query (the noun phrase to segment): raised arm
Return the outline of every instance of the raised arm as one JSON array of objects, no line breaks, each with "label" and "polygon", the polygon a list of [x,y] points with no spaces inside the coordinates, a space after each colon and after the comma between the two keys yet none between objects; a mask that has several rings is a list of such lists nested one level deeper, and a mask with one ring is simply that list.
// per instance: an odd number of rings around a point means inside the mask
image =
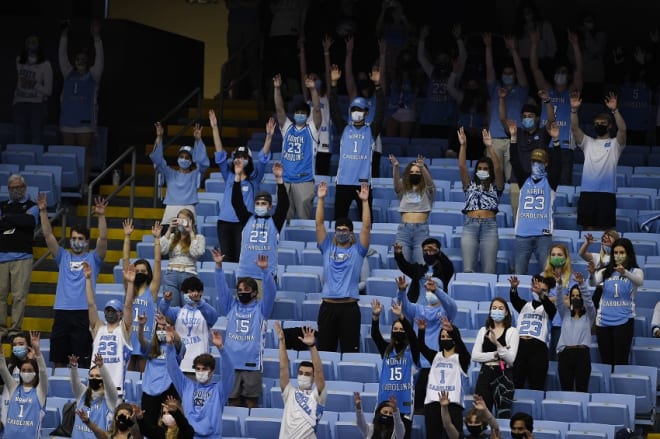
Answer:
[{"label": "raised arm", "polygon": [[48,369],[40,349],[40,333],[37,331],[30,331],[29,335],[30,335],[31,344],[34,355],[34,359],[36,360],[39,370],[39,382],[37,390],[38,399],[42,406],[45,406],[48,389]]},{"label": "raised arm", "polygon": [[458,165],[459,173],[463,186],[463,190],[466,191],[471,181],[467,164],[466,154],[467,144],[467,138],[464,132],[464,128],[461,126],[457,131],[457,135],[460,147],[459,146]]},{"label": "raised arm", "polygon": [[371,303],[372,313],[372,317],[370,335],[376,346],[381,356],[383,356],[388,344],[384,339],[380,330],[379,321],[379,317],[382,311],[382,305],[377,299],[373,299]]},{"label": "raised arm", "polygon": [[302,327],[303,337],[298,337],[300,341],[308,347],[310,354],[314,370],[314,381],[316,385],[318,393],[321,394],[325,388],[325,381],[322,361],[318,350],[316,346],[315,336],[313,328],[309,327]]},{"label": "raised arm", "polygon": [[549,89],[551,85],[547,82],[544,76],[542,71],[539,66],[538,59],[538,46],[540,38],[539,30],[535,30],[530,33],[530,58],[529,56],[530,63],[530,67],[537,89]]},{"label": "raised arm", "polygon": [[337,84],[342,75],[341,71],[337,65],[332,65],[330,71],[330,85],[328,97],[330,116],[332,123],[335,128],[337,133],[342,133],[347,125],[347,123],[342,114],[345,109],[340,109],[337,96]]},{"label": "raised arm", "polygon": [[154,265],[152,268],[153,277],[150,285],[150,289],[154,303],[157,303],[162,277],[162,266],[161,268],[162,256],[160,246],[160,238],[163,225],[157,220],[152,227],[152,235],[154,238]]},{"label": "raised arm", "polygon": [[449,395],[447,391],[440,391],[439,394],[439,400],[441,408],[441,414],[442,424],[444,429],[447,434],[448,439],[458,439],[460,436],[458,431],[453,424],[449,411],[450,400],[449,399]]},{"label": "raised arm", "polygon": [[607,107],[613,115],[617,129],[616,139],[619,145],[623,146],[626,144],[627,136],[626,131],[627,129],[626,124],[618,108],[618,98],[616,94],[611,91],[608,96],[604,100]]},{"label": "raised arm", "polygon": [[134,264],[130,264],[124,272],[123,270],[123,277],[126,288],[126,294],[124,303],[122,323],[124,336],[126,340],[130,340],[133,328],[132,323],[132,308],[135,296],[135,286],[134,282],[136,273]]},{"label": "raised arm", "polygon": [[[359,237],[360,243],[365,249],[368,249],[370,244],[371,216],[370,208],[368,198],[369,200],[369,185],[365,182],[363,182],[359,191],[358,191],[358,196],[362,205],[362,224]],[[317,220],[317,228],[318,226],[318,218]]]},{"label": "raised arm", "polygon": [[573,74],[572,89],[581,92],[583,85],[583,63],[581,50],[578,35],[570,31],[567,31],[567,38],[572,48],[574,53],[575,65],[575,69]]},{"label": "raised arm", "polygon": [[482,140],[484,144],[489,155],[492,159],[494,170],[494,177],[495,185],[498,191],[503,191],[505,183],[504,180],[504,175],[501,162],[500,161],[498,155],[493,147],[493,143],[490,132],[484,128],[482,131]]},{"label": "raised arm", "polygon": [[345,38],[346,51],[344,68],[345,72],[345,83],[348,96],[351,102],[358,94],[358,92],[353,72],[353,65],[352,61],[354,46],[354,39],[352,35]]},{"label": "raised arm", "polygon": [[519,279],[515,275],[511,275],[508,280],[510,284],[509,297],[510,295],[510,301],[515,310],[520,313],[522,309],[525,305],[526,301],[519,296],[517,289],[520,283]]},{"label": "raised arm", "polygon": [[578,146],[582,145],[584,138],[584,133],[581,128],[579,123],[579,119],[578,112],[582,102],[579,92],[573,91],[570,96],[571,116],[571,130],[576,143]]},{"label": "raised arm", "polygon": [[325,225],[324,216],[324,204],[325,198],[327,194],[327,184],[325,181],[321,181],[318,186],[317,193],[317,205],[315,217],[316,234],[317,244],[320,245],[324,242],[327,232]]},{"label": "raised arm", "polygon": [[315,85],[315,81],[309,76],[305,78],[304,84],[306,88],[311,96],[312,104],[312,119],[315,126],[317,130],[320,129],[322,121],[322,117],[320,99],[318,92]]},{"label": "raised arm", "polygon": [[393,187],[396,194],[400,194],[403,188],[400,175],[400,165],[395,155],[389,153],[389,159],[392,165],[393,181]]},{"label": "raised arm", "polygon": [[277,121],[280,127],[283,127],[286,122],[287,118],[285,107],[281,92],[282,79],[280,74],[276,74],[273,79],[274,99],[274,105],[275,105]]},{"label": "raised arm", "polygon": [[86,386],[82,383],[79,376],[78,363],[78,357],[74,355],[68,355],[69,362],[68,367],[69,369],[70,381],[72,389],[72,393],[76,401],[84,394],[86,390]]},{"label": "raised arm", "polygon": [[98,256],[101,260],[104,260],[106,255],[108,242],[108,231],[105,210],[108,204],[104,198],[100,197],[96,197],[95,200],[94,214],[98,217],[98,236],[95,251]]},{"label": "raised arm", "polygon": [[275,321],[274,326],[275,331],[278,338],[279,366],[279,375],[280,387],[283,392],[286,387],[290,383],[289,366],[289,360],[287,352],[286,343],[285,337],[279,321]]},{"label": "raised arm", "polygon": [[[124,234],[124,238],[122,248],[122,271],[125,272],[130,264],[131,236],[132,232],[134,231],[133,220],[129,218],[122,221],[122,226]],[[124,279],[124,289],[126,289],[126,283]]]},{"label": "raised arm", "polygon": [[97,353],[93,360],[95,365],[97,366],[100,372],[104,387],[104,394],[106,402],[109,408],[113,411],[116,407],[119,401],[119,397],[117,389],[117,385],[113,381],[110,372],[107,367],[103,367],[103,357]]},{"label": "raised arm", "polygon": [[578,255],[586,262],[592,262],[593,258],[592,254],[588,250],[590,245],[596,241],[591,233],[587,233],[583,242],[578,251]]},{"label": "raised arm", "polygon": [[5,384],[7,388],[9,395],[12,395],[18,384],[9,371],[7,365],[6,360],[4,354],[4,349],[0,349],[0,376]]},{"label": "raised arm", "polygon": [[331,77],[330,71],[331,69],[331,65],[330,50],[332,45],[334,41],[330,36],[326,34],[323,39],[322,43],[324,56],[324,74],[327,90],[329,91],[330,87]]},{"label": "raised arm", "polygon": [[419,63],[426,75],[430,78],[433,72],[433,66],[428,59],[426,52],[425,45],[425,41],[429,34],[429,27],[430,26],[426,25],[421,28],[419,35],[417,47],[417,59]]},{"label": "raised arm", "polygon": [[59,250],[59,246],[58,242],[53,233],[52,226],[49,220],[47,210],[47,195],[44,193],[39,193],[37,199],[37,205],[39,209],[40,222],[42,227],[42,231],[49,251],[55,258]]},{"label": "raised arm", "polygon": [[434,359],[438,352],[428,347],[425,341],[426,329],[426,319],[417,319],[416,323],[418,328],[417,341],[418,345],[420,349],[420,353],[426,358],[429,363],[432,363]]},{"label": "raised arm", "polygon": [[214,110],[210,109],[208,114],[210,125],[212,129],[212,133],[214,144],[216,152],[223,152],[223,146],[219,130],[218,125],[217,117]]},{"label": "raised arm", "polygon": [[90,329],[92,333],[92,337],[93,339],[102,323],[98,315],[98,311],[94,295],[94,291],[92,281],[92,272],[91,268],[87,262],[83,262],[86,290],[86,295],[88,307],[88,316],[90,324]]},{"label": "raised arm", "polygon": [[90,32],[92,36],[94,43],[95,54],[94,55],[94,64],[89,68],[89,72],[96,83],[99,83],[104,69],[104,50],[102,41],[100,37],[100,23],[95,19],[90,26]]},{"label": "raised arm", "polygon": [[305,101],[309,101],[310,97],[309,90],[307,90],[305,82],[308,75],[306,58],[305,47],[305,42],[306,40],[303,32],[301,32],[298,39],[298,45],[299,53],[298,53],[300,73],[302,94]]},{"label": "raised arm", "polygon": [[482,37],[485,48],[485,56],[486,78],[486,82],[489,87],[495,82],[495,70],[493,61],[492,44],[492,37],[491,33],[487,32],[482,34]]},{"label": "raised arm", "polygon": [[60,68],[62,74],[65,79],[71,72],[74,69],[69,60],[68,53],[68,22],[62,31],[59,42],[58,51],[58,56]]},{"label": "raised arm", "polygon": [[525,88],[528,87],[528,82],[525,70],[517,49],[516,38],[513,36],[506,36],[504,39],[506,48],[508,49],[513,61],[517,80],[518,80],[518,85]]}]

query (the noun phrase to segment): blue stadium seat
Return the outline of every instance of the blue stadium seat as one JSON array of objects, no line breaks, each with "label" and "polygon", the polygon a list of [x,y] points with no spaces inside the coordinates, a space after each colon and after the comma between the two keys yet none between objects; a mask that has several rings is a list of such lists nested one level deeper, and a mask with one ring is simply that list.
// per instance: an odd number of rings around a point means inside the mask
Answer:
[{"label": "blue stadium seat", "polygon": [[544,399],[541,404],[542,414],[542,419],[565,422],[577,421],[582,423],[586,417],[586,405],[590,399],[589,393],[578,392],[548,391]]},{"label": "blue stadium seat", "polygon": [[535,419],[541,419],[541,404],[544,397],[544,393],[543,391],[527,389],[516,389],[513,404],[512,413],[521,412],[528,413]]},{"label": "blue stadium seat", "polygon": [[298,271],[294,272],[289,272],[287,271],[279,277],[281,288],[285,290],[296,291],[307,293],[316,293],[321,292],[321,279],[319,275],[314,273],[306,273]]},{"label": "blue stadium seat", "polygon": [[[544,420],[534,420],[534,431],[533,431],[535,439],[563,439],[568,430],[568,424],[569,423],[542,419]],[[499,424],[508,426],[508,420],[503,420],[504,424]]]},{"label": "blue stadium seat", "polygon": [[28,151],[2,151],[1,156],[3,163],[7,163],[16,164],[22,167],[26,165],[33,165],[38,163],[35,153]]},{"label": "blue stadium seat", "polygon": [[73,399],[74,397],[69,376],[53,376],[49,377],[48,388],[48,397],[59,397],[64,398]]},{"label": "blue stadium seat", "polygon": [[[604,393],[592,393],[590,402],[587,407],[588,413],[588,422],[601,422],[592,419],[589,414],[590,404],[593,404],[598,416],[602,416],[601,410],[609,410],[606,408],[611,407],[609,413],[619,413],[614,417],[610,418],[606,423],[616,425],[623,424],[624,427],[634,429],[635,423],[636,400],[635,395],[626,394]],[[620,417],[625,412],[616,406],[621,405],[626,406],[625,413],[625,417]],[[596,419],[602,419],[600,417]]]},{"label": "blue stadium seat", "polygon": [[[602,363],[592,362],[592,368],[590,377],[589,392],[593,394],[594,393],[606,393],[610,391],[610,387],[611,365]],[[593,356],[591,361],[594,361]]]},{"label": "blue stadium seat", "polygon": [[74,154],[76,157],[76,162],[78,169],[78,173],[80,176],[84,175],[86,155],[85,147],[80,146],[68,145],[49,145],[47,149],[47,153],[61,153]]},{"label": "blue stadium seat", "polygon": [[625,365],[615,365],[611,378],[612,391],[618,393],[634,394],[636,398],[636,405],[635,409],[636,423],[653,425],[656,405],[657,373],[657,368],[647,366]]},{"label": "blue stadium seat", "polygon": [[565,439],[615,439],[615,426],[595,423],[589,423],[571,422],[569,425],[569,430],[565,435]]},{"label": "blue stadium seat", "polygon": [[272,437],[274,433],[279,431],[281,422],[281,417],[278,419],[270,417],[271,418],[249,416],[249,417],[245,419],[245,431],[246,435],[259,438]]},{"label": "blue stadium seat", "polygon": [[[323,367],[324,377],[326,381],[334,381],[339,379],[337,377],[336,366],[341,360],[341,353],[337,352],[319,351]],[[296,377],[299,364],[303,361],[311,361],[311,356],[309,351],[301,351],[298,353],[298,357],[292,364],[292,375]]]},{"label": "blue stadium seat", "polygon": [[223,436],[230,436],[239,437],[243,436],[243,431],[242,422],[239,416],[231,414],[224,412],[222,416],[222,428]]}]

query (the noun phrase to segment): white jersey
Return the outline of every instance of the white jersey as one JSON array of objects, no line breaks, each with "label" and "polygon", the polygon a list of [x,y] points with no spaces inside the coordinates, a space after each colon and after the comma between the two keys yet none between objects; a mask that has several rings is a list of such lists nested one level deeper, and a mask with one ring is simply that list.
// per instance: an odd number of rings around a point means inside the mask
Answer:
[{"label": "white jersey", "polygon": [[444,357],[443,352],[439,351],[434,358],[430,368],[424,405],[428,404],[432,402],[439,402],[438,392],[447,391],[449,395],[449,400],[462,405],[463,398],[462,383],[463,376],[467,376],[462,370],[459,359],[459,354],[454,353],[448,357]]},{"label": "white jersey", "polygon": [[123,395],[125,371],[126,371],[127,363],[132,351],[130,340],[124,340],[123,323],[121,320],[118,325],[111,331],[108,330],[107,324],[102,325],[97,332],[93,344],[92,359],[99,353],[103,358],[103,367],[107,369],[114,385],[118,390],[120,395]]},{"label": "white jersey", "polygon": [[310,390],[301,390],[288,383],[282,394],[284,405],[283,417],[279,435],[279,439],[309,439],[316,438],[316,427],[318,422],[321,418],[327,395],[327,387],[319,394],[316,387]]},{"label": "white jersey", "polygon": [[195,372],[192,365],[194,359],[199,355],[209,352],[209,332],[206,320],[199,309],[192,309],[189,307],[183,307],[180,310],[175,323],[175,328],[181,338],[182,343],[186,348],[184,356],[179,366],[183,372]]},{"label": "white jersey", "polygon": [[549,317],[542,305],[534,308],[531,301],[525,304],[519,314],[517,321],[517,327],[520,337],[527,336],[535,338],[545,343],[548,342]]}]

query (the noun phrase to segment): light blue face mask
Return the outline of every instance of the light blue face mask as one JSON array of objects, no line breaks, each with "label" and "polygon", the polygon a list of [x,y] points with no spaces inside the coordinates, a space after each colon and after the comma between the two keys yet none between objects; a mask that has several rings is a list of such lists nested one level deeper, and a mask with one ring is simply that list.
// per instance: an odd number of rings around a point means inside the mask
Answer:
[{"label": "light blue face mask", "polygon": [[485,180],[489,178],[490,174],[489,171],[483,170],[478,170],[476,173],[476,177],[481,180]]},{"label": "light blue face mask", "polygon": [[268,207],[266,206],[255,206],[255,215],[259,217],[262,217],[267,216],[268,212]]},{"label": "light blue face mask", "polygon": [[178,158],[177,162],[180,168],[184,169],[188,169],[191,166],[192,162],[191,160],[182,158]]},{"label": "light blue face mask", "polygon": [[514,82],[514,75],[504,74],[503,73],[501,78],[504,85],[512,85]]},{"label": "light blue face mask", "polygon": [[25,346],[13,346],[12,348],[12,352],[14,356],[21,360],[25,359],[27,354],[27,347]]},{"label": "light blue face mask", "polygon": [[196,302],[190,298],[189,294],[184,294],[183,297],[183,301],[185,305],[191,305],[191,306],[196,304]]},{"label": "light blue face mask", "polygon": [[504,310],[496,309],[491,309],[490,313],[490,317],[496,322],[500,322],[504,320],[505,316],[505,314]]},{"label": "light blue face mask", "polygon": [[308,116],[305,114],[298,113],[294,114],[294,120],[297,125],[302,125],[306,123]]},{"label": "light blue face mask", "polygon": [[435,293],[428,291],[427,291],[425,295],[427,303],[430,306],[437,305],[435,304],[439,303],[439,299]]},{"label": "light blue face mask", "polygon": [[528,130],[533,128],[535,124],[535,122],[534,118],[523,118],[522,121],[522,127]]}]

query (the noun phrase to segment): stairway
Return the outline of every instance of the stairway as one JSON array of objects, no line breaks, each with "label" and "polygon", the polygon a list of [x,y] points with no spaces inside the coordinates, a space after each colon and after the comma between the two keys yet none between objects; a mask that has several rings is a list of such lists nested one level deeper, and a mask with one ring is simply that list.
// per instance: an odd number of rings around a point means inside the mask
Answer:
[{"label": "stairway", "polygon": [[[51,255],[32,274],[23,329],[41,331],[43,336],[48,337],[52,327],[54,313],[53,308],[58,272],[57,267]],[[163,210],[159,202],[158,208],[153,208],[153,192],[154,168],[147,156],[153,150],[153,144],[147,144],[138,150],[136,172],[136,185],[133,221],[135,230],[132,236],[131,257],[136,257],[135,247],[144,234],[150,234],[154,221],[161,219]],[[267,116],[259,111],[256,101],[225,101],[224,124],[222,136],[223,144],[229,150],[238,145],[245,144],[253,132],[261,132]],[[113,269],[122,256],[123,235],[122,221],[129,216],[128,199],[130,188],[123,189],[110,203],[106,211],[109,232],[108,241],[108,252],[96,283],[114,283]],[[203,136],[211,162],[210,172],[217,171],[213,158],[214,148],[207,117],[209,108],[215,107],[217,103],[213,100],[204,100],[202,114]],[[70,206],[67,224],[71,225],[86,222],[86,205]],[[41,236],[35,241],[34,253],[35,260],[48,252],[45,242]],[[92,222],[90,247],[94,248],[98,233],[96,218]],[[176,143],[180,144],[192,144],[192,130],[190,128]],[[106,196],[114,190],[113,185],[100,185],[99,195]],[[166,157],[173,160],[176,155],[179,147],[173,146],[166,151]],[[172,135],[180,130],[183,125],[168,125],[167,134]],[[61,225],[57,221],[53,227],[55,236],[59,239],[61,234]],[[190,117],[196,116],[196,109],[187,109],[185,116]],[[131,170],[128,163],[123,166],[123,175],[129,175]],[[184,118],[178,121],[184,124],[188,121]],[[70,228],[66,229],[66,236],[70,235]]]}]

